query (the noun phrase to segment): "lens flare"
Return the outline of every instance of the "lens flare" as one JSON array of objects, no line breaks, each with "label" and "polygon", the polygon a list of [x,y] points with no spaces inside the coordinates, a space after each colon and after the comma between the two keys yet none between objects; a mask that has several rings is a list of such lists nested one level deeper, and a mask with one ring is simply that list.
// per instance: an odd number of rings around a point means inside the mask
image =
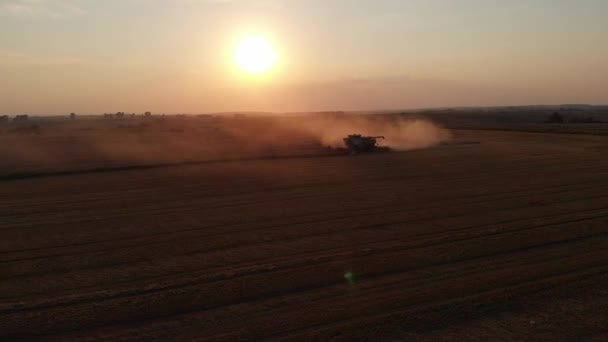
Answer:
[{"label": "lens flare", "polygon": [[350,284],[354,284],[354,274],[351,272],[346,272],[344,276],[345,280]]}]

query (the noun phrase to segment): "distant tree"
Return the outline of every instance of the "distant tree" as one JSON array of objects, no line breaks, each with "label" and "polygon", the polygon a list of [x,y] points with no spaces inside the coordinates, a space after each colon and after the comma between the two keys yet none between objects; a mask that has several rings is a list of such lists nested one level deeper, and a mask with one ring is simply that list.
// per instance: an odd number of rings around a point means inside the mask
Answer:
[{"label": "distant tree", "polygon": [[150,117],[152,114],[152,113],[148,111],[144,113],[145,118],[146,117]]},{"label": "distant tree", "polygon": [[118,118],[124,118],[125,114],[124,112],[118,112],[114,115]]},{"label": "distant tree", "polygon": [[587,123],[589,124],[594,123],[604,123],[600,120],[597,120],[590,116],[588,117],[577,117],[571,118],[567,121],[570,123]]},{"label": "distant tree", "polygon": [[70,115],[69,115],[71,120],[75,120],[76,118],[76,114],[74,113],[70,113]]},{"label": "distant tree", "polygon": [[29,120],[29,116],[26,114],[22,114],[24,115],[16,115],[14,119],[14,121],[18,122],[22,122],[27,121]]},{"label": "distant tree", "polygon": [[1,115],[0,118],[0,123],[5,123],[9,121],[9,116],[7,115]]},{"label": "distant tree", "polygon": [[554,112],[554,113],[550,115],[546,121],[548,123],[564,123],[564,118],[560,113],[556,112]]}]

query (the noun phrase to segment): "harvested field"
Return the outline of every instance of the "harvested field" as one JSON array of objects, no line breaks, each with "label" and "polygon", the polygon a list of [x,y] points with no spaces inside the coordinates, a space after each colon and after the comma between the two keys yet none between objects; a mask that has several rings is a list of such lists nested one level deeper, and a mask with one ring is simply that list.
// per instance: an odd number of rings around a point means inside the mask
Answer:
[{"label": "harvested field", "polygon": [[482,130],[452,130],[451,141],[424,150],[340,157],[308,143],[293,154],[273,153],[274,159],[262,159],[268,149],[242,155],[238,148],[189,164],[171,158],[145,168],[127,168],[123,160],[87,159],[85,153],[67,170],[47,163],[33,171],[18,163],[4,166],[0,187],[0,338],[172,339],[231,340],[259,338],[300,339],[344,339],[367,337],[381,339],[453,339],[608,338],[608,177],[608,136],[553,134]]}]

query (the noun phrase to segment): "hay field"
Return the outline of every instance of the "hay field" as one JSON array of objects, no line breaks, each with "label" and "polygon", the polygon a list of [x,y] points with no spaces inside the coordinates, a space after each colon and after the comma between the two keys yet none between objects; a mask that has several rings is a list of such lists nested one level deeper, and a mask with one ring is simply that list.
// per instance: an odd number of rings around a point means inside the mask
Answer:
[{"label": "hay field", "polygon": [[366,337],[384,339],[552,338],[605,338],[608,324],[608,251],[608,136],[452,129],[443,144],[381,154],[346,156],[333,153],[308,131],[274,128],[266,122],[235,130],[221,129],[227,122],[212,123],[130,124],[118,128],[116,122],[84,122],[43,126],[40,134],[17,134],[6,131],[0,138],[3,144],[0,183],[0,338],[170,339],[232,340],[262,338],[297,339],[346,339]]}]

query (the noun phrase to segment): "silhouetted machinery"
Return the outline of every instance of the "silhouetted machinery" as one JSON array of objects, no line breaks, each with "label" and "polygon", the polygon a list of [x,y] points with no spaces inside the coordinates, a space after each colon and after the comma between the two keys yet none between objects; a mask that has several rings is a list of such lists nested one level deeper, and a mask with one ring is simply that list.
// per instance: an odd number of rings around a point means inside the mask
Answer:
[{"label": "silhouetted machinery", "polygon": [[378,146],[377,139],[385,139],[385,136],[363,136],[359,134],[352,134],[343,139],[345,145],[348,152],[352,154],[360,153],[365,152],[381,152],[388,151],[390,148],[383,146]]}]

